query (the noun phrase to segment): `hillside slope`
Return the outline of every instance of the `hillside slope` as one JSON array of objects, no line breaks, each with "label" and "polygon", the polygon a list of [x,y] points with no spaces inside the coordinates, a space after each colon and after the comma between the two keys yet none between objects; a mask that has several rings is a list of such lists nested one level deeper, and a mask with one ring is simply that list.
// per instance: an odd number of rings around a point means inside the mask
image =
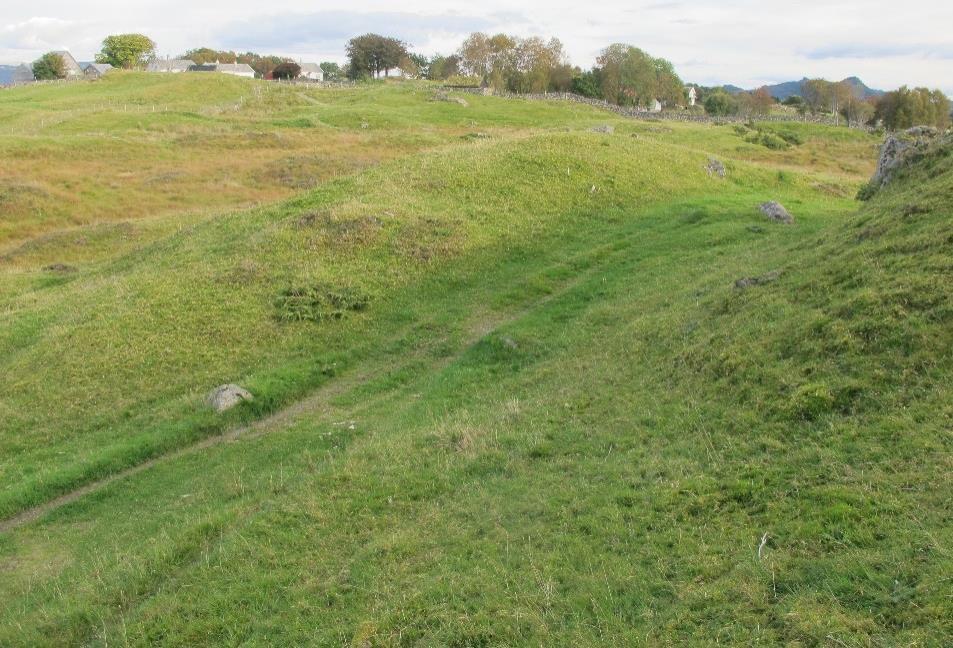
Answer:
[{"label": "hillside slope", "polygon": [[[953,457],[953,281],[953,154],[942,148],[910,167],[867,204],[853,202],[861,174],[792,168],[801,160],[870,149],[863,135],[819,128],[811,149],[776,153],[751,147],[724,128],[615,122],[615,135],[588,132],[588,112],[552,128],[473,138],[333,181],[281,205],[212,218],[65,280],[21,284],[7,305],[5,393],[18,397],[6,418],[20,427],[5,436],[5,510],[14,511],[133,461],[215,434],[222,424],[200,407],[202,386],[239,378],[258,398],[226,421],[249,421],[297,399],[298,406],[226,442],[179,454],[0,536],[0,645],[512,645],[751,644],[942,645],[953,631],[949,586]],[[366,307],[335,318],[282,298],[289,288],[344,291],[365,297]],[[98,394],[90,403],[68,391],[36,392],[25,376],[37,369],[69,376],[70,389]],[[779,198],[798,218],[792,227],[766,222],[755,205]],[[712,149],[725,153],[726,178],[705,172]],[[474,110],[506,110],[498,99],[476,98]],[[76,417],[102,417],[107,425],[70,425]],[[735,287],[745,277],[763,277],[761,285]],[[41,415],[61,401],[76,409]]]}]

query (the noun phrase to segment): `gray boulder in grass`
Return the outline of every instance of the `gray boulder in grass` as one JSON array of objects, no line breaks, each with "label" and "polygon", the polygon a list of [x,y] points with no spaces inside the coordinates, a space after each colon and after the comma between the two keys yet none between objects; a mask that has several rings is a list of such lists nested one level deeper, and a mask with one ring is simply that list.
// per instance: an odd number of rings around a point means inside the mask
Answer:
[{"label": "gray boulder in grass", "polygon": [[781,204],[775,201],[770,201],[761,204],[759,207],[760,211],[769,219],[783,224],[794,224],[794,218]]},{"label": "gray boulder in grass", "polygon": [[240,386],[233,384],[225,384],[216,388],[209,393],[206,398],[206,403],[216,412],[221,413],[234,407],[243,401],[249,401],[253,400],[252,394]]},{"label": "gray boulder in grass", "polygon": [[717,176],[720,178],[724,178],[726,174],[726,170],[722,162],[715,158],[710,157],[705,168],[709,176]]}]

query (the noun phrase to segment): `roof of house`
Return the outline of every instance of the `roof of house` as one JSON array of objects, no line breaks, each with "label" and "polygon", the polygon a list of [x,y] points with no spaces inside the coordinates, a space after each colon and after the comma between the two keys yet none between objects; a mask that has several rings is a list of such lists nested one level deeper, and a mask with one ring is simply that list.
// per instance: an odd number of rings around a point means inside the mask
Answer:
[{"label": "roof of house", "polygon": [[196,64],[192,60],[186,59],[154,59],[147,64],[147,71],[152,72],[187,71]]},{"label": "roof of house", "polygon": [[233,72],[254,73],[254,69],[247,64],[243,63],[226,64],[220,63],[216,65],[216,70],[222,72]]},{"label": "roof of house", "polygon": [[64,51],[54,51],[53,53],[60,56],[63,61],[66,68],[67,74],[80,74],[84,71],[74,57],[68,51],[62,50]]},{"label": "roof of house", "polygon": [[323,74],[323,70],[318,63],[301,63],[299,66],[302,73],[319,73]]},{"label": "roof of house", "polygon": [[104,63],[91,63],[86,66],[85,70],[87,71],[91,68],[95,70],[100,74],[104,74],[113,68],[112,64]]},{"label": "roof of house", "polygon": [[209,63],[205,64],[196,64],[189,67],[190,71],[209,72],[240,73],[246,74],[248,73],[255,74],[254,69],[247,64],[241,63]]}]

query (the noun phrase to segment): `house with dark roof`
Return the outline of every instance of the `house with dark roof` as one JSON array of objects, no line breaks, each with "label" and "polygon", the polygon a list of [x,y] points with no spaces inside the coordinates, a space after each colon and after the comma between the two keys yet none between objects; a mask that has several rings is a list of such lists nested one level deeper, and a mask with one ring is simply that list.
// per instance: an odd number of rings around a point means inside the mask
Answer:
[{"label": "house with dark roof", "polygon": [[55,51],[52,53],[59,56],[62,60],[64,64],[65,79],[78,79],[83,77],[84,75],[83,69],[73,56],[69,52],[64,50],[65,51]]},{"label": "house with dark roof", "polygon": [[248,65],[243,63],[220,63],[217,62],[213,63],[192,65],[188,70],[192,72],[215,72],[227,74],[235,76],[250,78],[255,78],[255,70]]},{"label": "house with dark roof", "polygon": [[146,71],[154,73],[179,73],[189,71],[195,64],[191,59],[153,59],[147,63]]},{"label": "house with dark roof", "polygon": [[89,63],[84,70],[84,74],[87,79],[96,79],[100,78],[113,69],[114,69],[111,64],[103,63]]}]

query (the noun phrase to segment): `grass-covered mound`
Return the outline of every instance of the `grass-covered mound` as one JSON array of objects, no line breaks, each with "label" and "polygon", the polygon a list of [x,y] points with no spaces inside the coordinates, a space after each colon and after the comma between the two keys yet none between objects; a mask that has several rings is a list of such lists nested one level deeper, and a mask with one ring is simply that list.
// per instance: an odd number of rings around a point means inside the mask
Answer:
[{"label": "grass-covered mound", "polygon": [[[593,133],[585,126],[475,139],[327,184],[288,204],[210,219],[138,251],[41,285],[22,283],[6,313],[21,335],[4,390],[15,432],[5,436],[4,503],[8,512],[217,431],[223,424],[200,405],[205,386],[239,378],[257,397],[224,424],[298,403],[236,441],[177,455],[0,537],[0,644],[628,645],[641,643],[942,644],[950,634],[951,459],[951,157],[940,153],[911,167],[867,204],[852,201],[873,143],[857,134],[804,129],[802,145],[778,152],[740,140],[730,129],[618,123],[615,136]],[[755,205],[779,199],[798,219],[791,227],[767,222]],[[49,385],[57,369],[71,380],[45,394],[24,377],[33,370]],[[704,170],[711,153],[721,154],[729,170],[724,180]],[[744,277],[762,278],[758,285],[734,286]]]}]

